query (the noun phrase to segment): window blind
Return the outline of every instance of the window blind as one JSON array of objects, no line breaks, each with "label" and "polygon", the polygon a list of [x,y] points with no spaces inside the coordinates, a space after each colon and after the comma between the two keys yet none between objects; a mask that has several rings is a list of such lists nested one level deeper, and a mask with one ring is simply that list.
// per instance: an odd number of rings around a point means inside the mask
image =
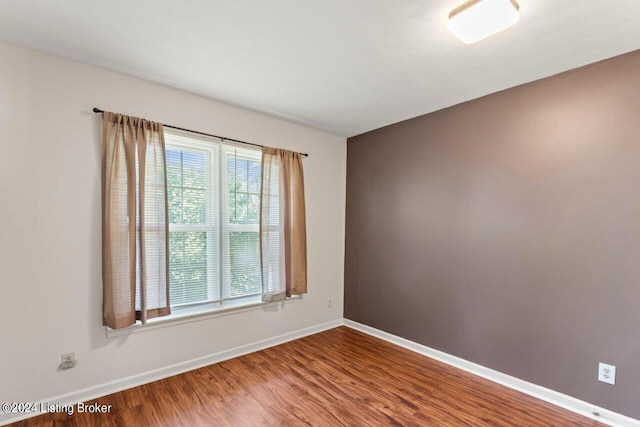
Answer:
[{"label": "window blind", "polygon": [[169,260],[171,305],[175,307],[195,304],[212,303],[222,304],[227,300],[256,295],[262,292],[258,230],[261,169],[261,150],[228,145],[213,139],[205,139],[188,134],[167,132],[167,172],[169,208]]},{"label": "window blind", "polygon": [[223,158],[226,187],[226,203],[223,210],[223,235],[224,249],[222,259],[222,264],[224,291],[223,298],[228,299],[260,294],[262,290],[259,244],[259,208],[260,204],[261,154],[260,150],[240,148],[233,146],[223,146]]}]

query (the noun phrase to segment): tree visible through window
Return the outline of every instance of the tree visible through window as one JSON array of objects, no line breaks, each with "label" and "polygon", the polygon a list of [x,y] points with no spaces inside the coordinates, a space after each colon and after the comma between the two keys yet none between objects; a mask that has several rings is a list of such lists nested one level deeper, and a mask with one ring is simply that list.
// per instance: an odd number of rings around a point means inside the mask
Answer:
[{"label": "tree visible through window", "polygon": [[166,133],[167,179],[168,183],[170,291],[171,305],[176,306],[207,303],[221,303],[225,300],[243,298],[260,295],[262,290],[259,243],[259,220],[261,168],[261,150],[242,148],[224,144],[215,140],[207,140],[188,134]]}]

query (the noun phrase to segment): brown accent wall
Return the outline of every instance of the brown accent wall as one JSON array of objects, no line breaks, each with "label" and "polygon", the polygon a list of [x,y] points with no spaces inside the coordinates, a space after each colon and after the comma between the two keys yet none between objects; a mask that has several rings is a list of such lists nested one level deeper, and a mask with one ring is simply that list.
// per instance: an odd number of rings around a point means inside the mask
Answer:
[{"label": "brown accent wall", "polygon": [[[635,418],[640,418],[640,50],[618,57],[498,93],[348,139],[345,292],[345,317]],[[617,383],[614,387],[597,381],[598,361],[617,365]]]}]

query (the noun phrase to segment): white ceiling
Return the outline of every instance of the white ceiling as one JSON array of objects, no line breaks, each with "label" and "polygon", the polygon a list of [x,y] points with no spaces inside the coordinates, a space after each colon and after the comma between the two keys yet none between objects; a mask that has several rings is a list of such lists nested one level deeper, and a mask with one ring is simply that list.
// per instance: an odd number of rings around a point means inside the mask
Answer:
[{"label": "white ceiling", "polygon": [[464,45],[446,29],[448,13],[465,0],[93,0],[0,0],[0,40],[101,66],[283,118],[343,136],[351,136],[553,74],[640,48],[640,0],[521,0],[521,19],[515,26],[474,45]]}]

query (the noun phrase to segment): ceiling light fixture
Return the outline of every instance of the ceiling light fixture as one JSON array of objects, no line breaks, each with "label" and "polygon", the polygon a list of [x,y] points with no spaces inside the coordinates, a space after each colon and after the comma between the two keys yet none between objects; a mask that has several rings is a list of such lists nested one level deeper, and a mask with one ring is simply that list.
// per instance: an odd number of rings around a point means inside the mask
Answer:
[{"label": "ceiling light fixture", "polygon": [[448,29],[465,43],[469,44],[474,43],[500,31],[513,25],[519,20],[519,7],[515,0],[470,0],[452,11],[449,16]]}]

